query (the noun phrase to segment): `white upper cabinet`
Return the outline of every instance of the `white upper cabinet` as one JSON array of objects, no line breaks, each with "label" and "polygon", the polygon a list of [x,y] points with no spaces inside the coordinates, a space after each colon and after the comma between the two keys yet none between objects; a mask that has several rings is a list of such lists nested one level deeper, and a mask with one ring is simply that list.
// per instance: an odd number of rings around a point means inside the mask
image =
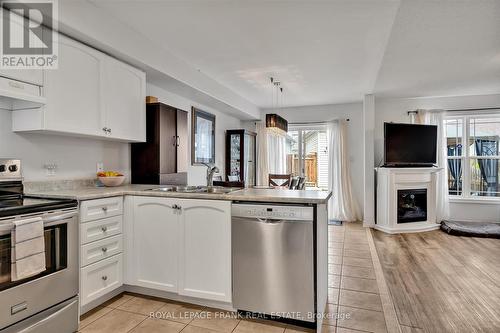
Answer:
[{"label": "white upper cabinet", "polygon": [[[0,71],[0,76],[32,84],[39,86],[43,86],[44,82],[44,74],[42,69],[6,69],[2,68]],[[11,31],[16,30],[20,35],[24,28],[23,23],[24,18],[15,14],[11,12],[7,15],[9,15],[9,23],[11,27]],[[43,34],[47,32],[47,30],[43,30]],[[41,45],[35,45],[38,47]]]},{"label": "white upper cabinet", "polygon": [[230,213],[232,204],[228,201],[178,199],[182,212],[180,226],[180,240],[181,244],[180,251],[179,294],[188,296],[225,302],[231,302],[231,222]]},{"label": "white upper cabinet", "polygon": [[44,107],[45,128],[49,130],[93,136],[103,135],[102,127],[101,76],[101,54],[94,50],[82,44],[60,35],[59,39],[59,68],[54,70],[47,70],[45,92],[47,103]]},{"label": "white upper cabinet", "polygon": [[146,88],[145,83],[145,73],[111,58],[107,58],[105,63],[103,77],[103,93],[105,113],[105,125],[109,131],[109,135],[115,138],[142,141],[146,141],[145,120],[146,118],[145,101]]},{"label": "white upper cabinet", "polygon": [[133,270],[126,273],[131,279],[130,283],[135,285],[164,291],[177,292],[178,288],[177,282],[178,278],[178,210],[174,208],[174,199],[146,197],[133,197],[132,203],[133,207],[132,212],[133,216],[132,228],[127,228],[127,243],[133,247],[126,248],[126,256],[133,256],[128,261],[131,265],[126,269]]},{"label": "white upper cabinet", "polygon": [[13,113],[13,130],[17,132],[27,131],[32,132],[50,132],[81,136],[88,136],[125,141],[145,141],[145,73],[83,44],[59,34],[59,42],[58,69],[49,70],[45,71],[43,90],[46,98],[45,106],[33,109],[17,110]]}]

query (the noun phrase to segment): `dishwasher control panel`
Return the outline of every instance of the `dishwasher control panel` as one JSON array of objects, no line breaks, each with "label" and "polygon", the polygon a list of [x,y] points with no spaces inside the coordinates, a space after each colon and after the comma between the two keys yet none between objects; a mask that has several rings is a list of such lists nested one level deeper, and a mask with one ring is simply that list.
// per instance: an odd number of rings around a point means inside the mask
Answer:
[{"label": "dishwasher control panel", "polygon": [[297,220],[314,221],[314,211],[313,207],[305,206],[290,206],[247,204],[232,204],[232,216],[243,217],[269,219]]}]

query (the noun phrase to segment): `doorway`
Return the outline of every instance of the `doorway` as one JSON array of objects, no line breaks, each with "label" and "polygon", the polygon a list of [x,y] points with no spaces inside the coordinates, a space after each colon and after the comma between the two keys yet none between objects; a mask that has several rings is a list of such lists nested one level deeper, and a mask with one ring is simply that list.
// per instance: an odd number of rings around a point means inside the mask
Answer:
[{"label": "doorway", "polygon": [[305,177],[305,188],[311,190],[328,190],[328,184],[329,173],[328,162],[328,141],[326,125],[320,125],[312,127],[290,127],[286,137],[286,173],[296,176],[300,176]]}]

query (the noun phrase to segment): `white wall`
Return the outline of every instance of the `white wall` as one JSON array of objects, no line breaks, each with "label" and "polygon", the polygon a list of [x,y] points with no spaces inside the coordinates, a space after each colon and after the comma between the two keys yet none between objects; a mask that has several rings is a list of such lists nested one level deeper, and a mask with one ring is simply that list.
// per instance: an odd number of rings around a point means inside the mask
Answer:
[{"label": "white wall", "polygon": [[[37,181],[61,179],[95,178],[97,162],[104,162],[104,169],[121,171],[128,175],[130,168],[129,145],[125,143],[47,134],[15,133],[11,130],[12,111],[0,109],[0,158],[13,158],[22,160],[23,175],[26,181]],[[47,176],[46,171],[42,166],[48,163],[54,163],[59,165],[55,176]]]},{"label": "white wall", "polygon": [[[225,175],[225,131],[229,129],[236,129],[241,128],[241,123],[240,119],[234,117],[187,99],[181,96],[172,93],[149,83],[147,85],[147,95],[158,97],[159,101],[185,111],[188,111],[189,147],[191,147],[191,107],[193,106],[213,114],[216,116],[215,151],[215,164],[219,167],[221,175]],[[188,175],[188,185],[206,185],[206,166],[195,166],[191,165],[191,153],[189,148]]]},{"label": "white wall", "polygon": [[[375,153],[375,163],[376,165],[382,161],[383,157],[383,123],[391,121],[394,122],[409,122],[409,117],[406,111],[418,109],[445,109],[449,110],[475,108],[483,108],[500,107],[500,93],[493,95],[464,96],[446,97],[440,97],[397,99],[376,99],[375,106],[375,139],[374,143]],[[459,220],[480,221],[500,221],[500,203],[481,204],[476,202],[459,202],[452,200],[450,206],[451,218]]]},{"label": "white wall", "polygon": [[278,110],[263,110],[263,115],[266,113],[277,113],[286,119],[289,123],[300,122],[317,122],[328,121],[336,119],[350,119],[347,128],[347,142],[351,167],[351,178],[354,194],[358,204],[362,212],[363,202],[363,103],[350,103],[348,104],[324,105],[283,108]]}]

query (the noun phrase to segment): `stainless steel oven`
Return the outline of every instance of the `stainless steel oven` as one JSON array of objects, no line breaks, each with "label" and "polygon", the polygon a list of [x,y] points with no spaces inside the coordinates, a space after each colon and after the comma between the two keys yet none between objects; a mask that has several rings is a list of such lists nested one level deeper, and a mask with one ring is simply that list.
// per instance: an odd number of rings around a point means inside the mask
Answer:
[{"label": "stainless steel oven", "polygon": [[[73,332],[77,330],[78,320],[78,246],[78,224],[76,208],[70,208],[8,217],[0,218],[0,332],[56,332],[52,329],[57,326],[57,332]],[[43,219],[45,248],[46,270],[32,277],[17,281],[11,281],[11,234],[14,219],[28,217],[39,216]]]}]

